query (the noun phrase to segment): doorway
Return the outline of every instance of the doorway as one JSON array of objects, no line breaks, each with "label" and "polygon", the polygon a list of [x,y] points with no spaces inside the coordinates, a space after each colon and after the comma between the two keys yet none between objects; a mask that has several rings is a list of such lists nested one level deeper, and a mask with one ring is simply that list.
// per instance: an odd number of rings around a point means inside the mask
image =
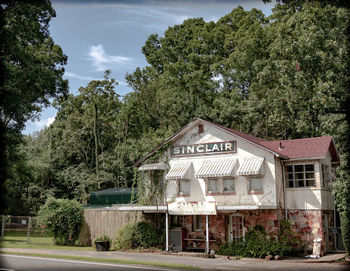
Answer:
[{"label": "doorway", "polygon": [[228,233],[229,238],[228,238],[230,243],[231,242],[241,240],[243,239],[243,241],[245,236],[244,223],[244,216],[243,216],[239,214],[234,214],[229,216],[229,223],[228,227],[229,235]]}]

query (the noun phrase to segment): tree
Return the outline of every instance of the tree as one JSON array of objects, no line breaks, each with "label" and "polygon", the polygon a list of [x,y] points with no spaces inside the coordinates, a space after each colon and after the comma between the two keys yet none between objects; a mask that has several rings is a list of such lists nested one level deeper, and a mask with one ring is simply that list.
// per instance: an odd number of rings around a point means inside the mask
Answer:
[{"label": "tree", "polygon": [[[61,48],[55,44],[49,34],[49,23],[52,17],[55,17],[55,12],[51,6],[50,0],[42,0],[34,3],[22,1],[2,1],[0,7],[0,34],[1,38],[0,47],[0,72],[1,76],[0,93],[0,141],[2,142],[0,152],[1,156],[0,169],[1,174],[0,179],[2,185],[7,175],[7,170],[10,157],[9,154],[14,146],[18,144],[21,138],[20,133],[23,128],[26,121],[35,118],[41,110],[41,106],[47,106],[50,102],[50,98],[55,98],[67,93],[67,81],[62,78],[64,71],[63,66],[66,64],[67,58],[63,53]],[[5,206],[2,202],[1,209]]]}]

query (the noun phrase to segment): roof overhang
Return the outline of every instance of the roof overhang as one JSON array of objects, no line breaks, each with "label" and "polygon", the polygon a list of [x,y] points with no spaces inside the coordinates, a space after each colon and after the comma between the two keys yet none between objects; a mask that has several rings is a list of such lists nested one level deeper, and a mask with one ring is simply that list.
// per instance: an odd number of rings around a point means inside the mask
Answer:
[{"label": "roof overhang", "polygon": [[149,206],[131,205],[127,205],[123,206],[115,207],[118,211],[142,211],[146,213],[164,213],[168,210],[167,206],[163,205]]},{"label": "roof overhang", "polygon": [[227,211],[244,210],[251,210],[268,209],[277,209],[277,206],[273,205],[270,206],[266,205],[231,205],[233,206],[227,205],[219,205],[215,208],[217,208],[217,211]]}]

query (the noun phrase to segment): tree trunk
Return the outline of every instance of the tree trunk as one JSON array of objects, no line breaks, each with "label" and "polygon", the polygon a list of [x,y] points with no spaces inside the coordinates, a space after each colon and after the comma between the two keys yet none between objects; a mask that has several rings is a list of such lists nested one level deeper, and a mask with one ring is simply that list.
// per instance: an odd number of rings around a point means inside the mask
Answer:
[{"label": "tree trunk", "polygon": [[97,118],[98,114],[97,109],[97,105],[98,104],[94,103],[95,114],[94,119],[94,128],[95,146],[95,154],[96,172],[96,180],[99,188],[100,188],[99,177],[99,168],[98,151],[98,141],[97,124]]}]

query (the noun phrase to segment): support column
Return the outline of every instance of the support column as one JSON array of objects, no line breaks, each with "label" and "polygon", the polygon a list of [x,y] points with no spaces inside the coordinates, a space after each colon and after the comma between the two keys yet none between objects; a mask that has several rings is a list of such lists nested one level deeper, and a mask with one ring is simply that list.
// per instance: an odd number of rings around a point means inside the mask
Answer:
[{"label": "support column", "polygon": [[209,215],[206,215],[206,247],[205,251],[208,255],[209,253]]},{"label": "support column", "polygon": [[165,250],[168,251],[169,251],[169,215],[167,211],[166,214],[166,246]]}]

